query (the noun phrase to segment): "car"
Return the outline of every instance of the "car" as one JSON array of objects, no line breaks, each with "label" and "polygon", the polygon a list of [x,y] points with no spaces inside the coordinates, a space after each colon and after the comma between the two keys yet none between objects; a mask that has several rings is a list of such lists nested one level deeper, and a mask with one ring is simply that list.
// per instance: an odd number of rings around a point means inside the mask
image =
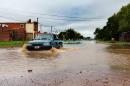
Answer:
[{"label": "car", "polygon": [[40,34],[36,36],[34,40],[33,38],[33,40],[28,42],[26,45],[27,49],[30,50],[49,50],[54,47],[54,48],[58,48],[58,49],[63,47],[63,43],[62,40],[60,40],[56,34]]}]

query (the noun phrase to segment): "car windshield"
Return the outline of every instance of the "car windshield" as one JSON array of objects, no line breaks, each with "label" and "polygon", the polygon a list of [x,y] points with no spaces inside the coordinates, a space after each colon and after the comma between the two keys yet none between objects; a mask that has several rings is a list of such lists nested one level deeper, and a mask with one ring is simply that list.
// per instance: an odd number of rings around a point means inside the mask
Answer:
[{"label": "car windshield", "polygon": [[41,34],[37,36],[36,36],[35,40],[52,40],[53,39],[52,35],[48,34]]}]

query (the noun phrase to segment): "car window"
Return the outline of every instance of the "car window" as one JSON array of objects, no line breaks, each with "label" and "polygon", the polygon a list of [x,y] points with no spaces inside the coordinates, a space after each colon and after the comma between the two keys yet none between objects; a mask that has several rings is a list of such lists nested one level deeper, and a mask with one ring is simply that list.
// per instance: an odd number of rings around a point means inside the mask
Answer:
[{"label": "car window", "polygon": [[35,40],[52,40],[53,39],[52,35],[48,34],[42,34],[37,36],[36,36]]},{"label": "car window", "polygon": [[54,35],[54,39],[57,40],[59,39],[57,35]]}]

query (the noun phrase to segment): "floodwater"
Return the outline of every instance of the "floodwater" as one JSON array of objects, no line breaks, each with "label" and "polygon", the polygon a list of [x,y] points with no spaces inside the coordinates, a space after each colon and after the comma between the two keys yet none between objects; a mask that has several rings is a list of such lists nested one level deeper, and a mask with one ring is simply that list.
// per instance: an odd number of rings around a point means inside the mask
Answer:
[{"label": "floodwater", "polygon": [[57,49],[53,49],[49,51],[27,51],[20,48],[1,48],[0,51],[0,86],[130,86],[130,47],[129,45],[121,46],[114,45],[110,46],[111,45],[97,43],[94,41],[83,41],[82,44],[75,45],[69,44],[71,45],[64,45],[66,46],[62,49],[58,50]]}]

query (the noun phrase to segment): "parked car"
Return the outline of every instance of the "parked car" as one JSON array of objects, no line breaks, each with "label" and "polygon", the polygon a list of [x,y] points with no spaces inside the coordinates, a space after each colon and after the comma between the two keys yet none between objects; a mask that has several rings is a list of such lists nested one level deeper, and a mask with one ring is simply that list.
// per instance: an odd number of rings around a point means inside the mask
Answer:
[{"label": "parked car", "polygon": [[30,50],[45,50],[43,49],[47,50],[46,49],[48,50],[52,48],[52,47],[59,48],[63,47],[63,43],[62,40],[60,40],[56,34],[40,34],[36,36],[34,40],[33,38],[33,40],[28,42],[26,45],[27,49]]}]

